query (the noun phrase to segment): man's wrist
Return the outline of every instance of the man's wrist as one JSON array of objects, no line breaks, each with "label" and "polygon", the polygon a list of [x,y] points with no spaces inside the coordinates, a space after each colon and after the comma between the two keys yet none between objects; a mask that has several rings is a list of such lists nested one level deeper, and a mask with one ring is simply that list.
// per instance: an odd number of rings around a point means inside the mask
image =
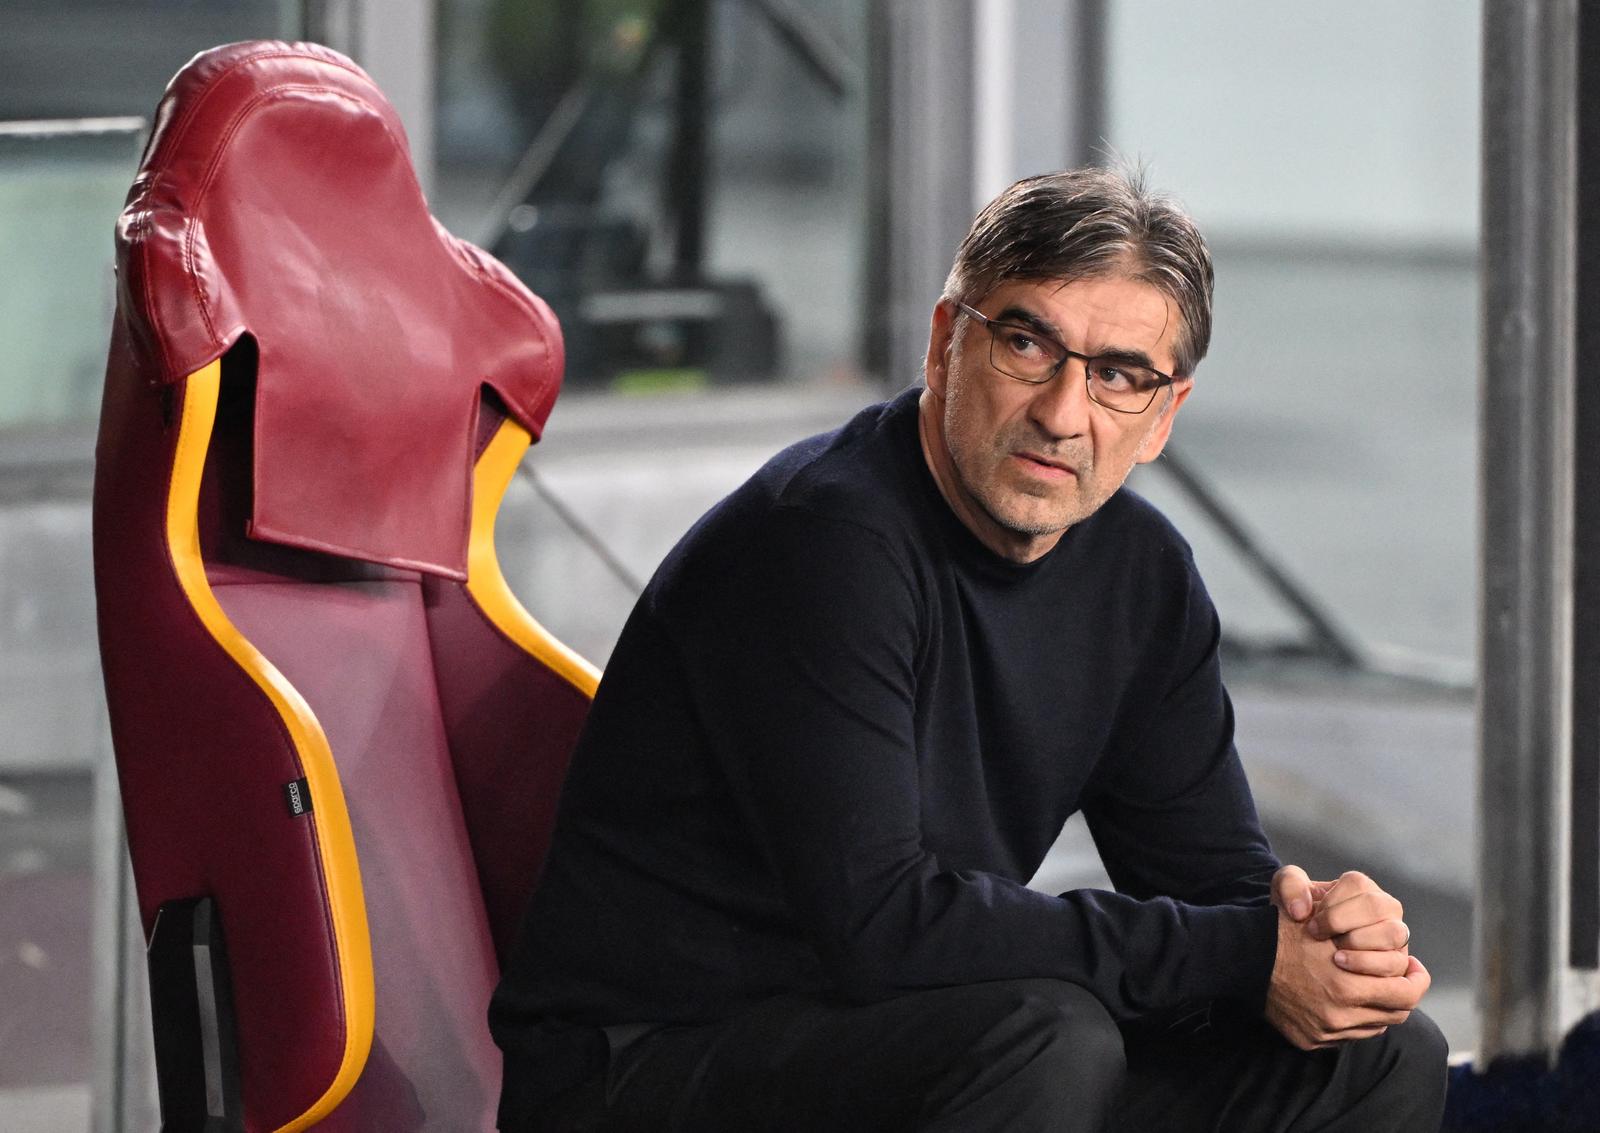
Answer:
[{"label": "man's wrist", "polygon": [[1280,911],[1271,903],[1257,906],[1199,906],[1188,909],[1192,951],[1187,977],[1186,998],[1195,1000],[1214,999],[1233,1001],[1249,1014],[1259,1017],[1264,1010],[1278,948]]}]

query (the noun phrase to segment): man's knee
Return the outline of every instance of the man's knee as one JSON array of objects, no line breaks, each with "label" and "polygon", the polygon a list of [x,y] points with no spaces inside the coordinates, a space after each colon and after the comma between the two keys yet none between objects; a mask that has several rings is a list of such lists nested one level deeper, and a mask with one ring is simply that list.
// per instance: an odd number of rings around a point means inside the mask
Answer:
[{"label": "man's knee", "polygon": [[1101,1002],[1081,986],[1069,982],[1043,979],[1021,981],[1018,988],[1020,1002],[1019,1013],[1037,1026],[1052,1039],[1060,1054],[1086,1075],[1121,1079],[1126,1070],[1126,1058],[1122,1034]]},{"label": "man's knee", "polygon": [[988,1022],[967,1053],[994,1073],[1005,1074],[1027,1084],[1027,1088],[1066,1102],[1116,1096],[1127,1069],[1121,1033],[1102,1004],[1084,988],[1064,981],[1038,979],[1010,981],[986,985],[984,1012]]},{"label": "man's knee", "polygon": [[1435,1022],[1423,1012],[1415,1010],[1405,1024],[1391,1028],[1384,1034],[1393,1049],[1394,1068],[1390,1076],[1418,1089],[1434,1088],[1442,1096],[1445,1086],[1448,1046],[1447,1040]]},{"label": "man's knee", "polygon": [[1066,982],[1038,978],[972,985],[959,991],[960,1040],[953,1044],[925,1100],[918,1127],[940,1130],[1099,1130],[1105,1125],[1123,1083],[1126,1067],[1121,1035],[1103,1006],[1083,988]]},{"label": "man's knee", "polygon": [[1418,1119],[1436,1120],[1443,1110],[1447,1076],[1448,1044],[1438,1026],[1422,1012],[1415,1011],[1404,1025],[1390,1027],[1382,1036],[1354,1044],[1360,1052],[1369,1055],[1364,1068],[1374,1094],[1383,1099],[1381,1106],[1385,1111],[1415,1114]]}]

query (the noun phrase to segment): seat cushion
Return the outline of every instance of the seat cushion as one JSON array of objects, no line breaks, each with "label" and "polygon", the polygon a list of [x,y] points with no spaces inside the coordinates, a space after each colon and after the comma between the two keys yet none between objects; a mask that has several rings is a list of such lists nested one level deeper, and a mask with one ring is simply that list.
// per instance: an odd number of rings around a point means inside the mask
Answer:
[{"label": "seat cushion", "polygon": [[371,932],[376,998],[373,1052],[356,1087],[323,1129],[491,1129],[500,1080],[499,1059],[484,1018],[498,970],[439,709],[434,670],[417,578],[312,585],[293,581],[239,581],[239,572],[212,571],[213,591],[232,621],[305,697],[328,736],[351,817]]}]

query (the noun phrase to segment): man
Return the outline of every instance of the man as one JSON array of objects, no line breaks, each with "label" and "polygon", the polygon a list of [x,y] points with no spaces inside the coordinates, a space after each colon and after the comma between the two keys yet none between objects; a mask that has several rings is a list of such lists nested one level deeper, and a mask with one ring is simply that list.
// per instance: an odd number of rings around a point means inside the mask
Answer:
[{"label": "man", "polygon": [[[1159,455],[1210,340],[1210,253],[1189,217],[1124,174],[1088,169],[1020,181],[983,210],[963,243],[932,321],[924,388],[863,412],[840,430],[788,448],[700,521],[663,563],[626,625],[572,763],[550,858],[490,1017],[506,1057],[501,1129],[1422,1130],[1438,1124],[1444,1084],[1444,1043],[1415,1007],[1429,977],[1409,954],[1399,903],[1357,873],[1323,884],[1278,864],[1263,838],[1232,742],[1232,714],[1218,672],[1219,625],[1184,542],[1154,509],[1121,487],[1133,464]],[[1025,888],[1068,816],[1083,809],[1117,892],[1040,893]]]}]

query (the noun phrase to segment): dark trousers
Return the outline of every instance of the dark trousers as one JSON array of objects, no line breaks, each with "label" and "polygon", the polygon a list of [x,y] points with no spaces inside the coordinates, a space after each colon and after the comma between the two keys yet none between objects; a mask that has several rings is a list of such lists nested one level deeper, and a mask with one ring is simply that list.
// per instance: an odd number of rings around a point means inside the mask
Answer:
[{"label": "dark trousers", "polygon": [[562,1097],[532,1127],[541,1130],[652,1130],[826,1133],[849,1130],[1025,1131],[1324,1131],[1434,1133],[1444,1106],[1446,1045],[1436,1026],[1420,1013],[1381,1036],[1307,1054],[1290,1046],[1264,1023],[1237,1024],[1185,1038],[1120,1030],[1097,1000],[1076,985],[1052,980],[1017,980],[916,992],[874,1005],[849,1007],[796,997],[780,997],[718,1024],[658,1030],[614,1051],[605,1074]]}]

